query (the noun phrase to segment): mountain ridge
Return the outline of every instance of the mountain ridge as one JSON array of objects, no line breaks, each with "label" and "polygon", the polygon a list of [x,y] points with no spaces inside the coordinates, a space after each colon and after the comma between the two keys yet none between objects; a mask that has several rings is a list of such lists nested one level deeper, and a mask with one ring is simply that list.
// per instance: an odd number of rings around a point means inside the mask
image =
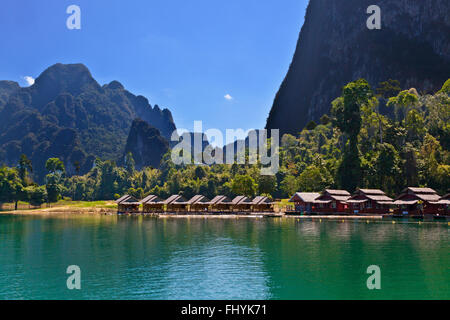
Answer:
[{"label": "mountain ridge", "polygon": [[121,160],[133,120],[139,118],[147,122],[158,130],[163,138],[169,140],[172,133],[176,128],[171,113],[168,109],[162,109],[156,104],[153,108],[146,98],[129,92],[117,80],[101,86],[92,76],[88,68],[82,64],[54,64],[41,73],[32,86],[22,88],[6,82],[2,82],[5,89],[0,88],[0,95],[7,96],[7,102],[0,109],[0,162],[9,165],[16,165],[21,153],[26,154],[33,162],[38,180],[44,177],[46,158],[59,157],[64,161],[69,174],[76,174],[75,168],[80,166],[82,173],[88,172],[96,158]]}]

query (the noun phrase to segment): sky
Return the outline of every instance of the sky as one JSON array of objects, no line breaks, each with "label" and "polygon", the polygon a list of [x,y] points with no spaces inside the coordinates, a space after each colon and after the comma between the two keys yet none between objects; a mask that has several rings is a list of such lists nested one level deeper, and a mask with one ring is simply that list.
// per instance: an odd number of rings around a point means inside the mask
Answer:
[{"label": "sky", "polygon": [[[293,55],[306,10],[308,0],[164,0],[1,0],[0,5],[0,35],[2,46],[0,53],[0,80],[15,80],[22,86],[29,86],[40,73],[55,63],[83,63],[88,67],[94,78],[102,85],[116,79],[131,93],[147,97],[152,105],[156,104],[171,111],[177,127],[192,130],[196,121],[203,121],[203,130],[214,128],[221,130],[263,128],[277,91],[287,71]],[[81,30],[68,30],[66,23],[70,15],[66,11],[71,4],[81,8]]]}]

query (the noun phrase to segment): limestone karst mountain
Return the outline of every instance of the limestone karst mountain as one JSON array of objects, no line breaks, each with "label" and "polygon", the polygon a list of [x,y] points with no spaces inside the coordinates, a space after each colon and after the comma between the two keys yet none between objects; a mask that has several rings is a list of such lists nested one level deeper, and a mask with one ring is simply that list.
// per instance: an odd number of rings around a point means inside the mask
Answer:
[{"label": "limestone karst mountain", "polygon": [[[296,134],[311,120],[318,121],[321,116],[330,110],[331,102],[340,94],[342,86],[360,78],[366,78],[374,88],[382,81],[390,79],[398,80],[404,90],[413,87],[421,93],[436,92],[450,75],[450,20],[448,16],[450,9],[450,1],[444,0],[310,0],[293,59],[286,76],[276,96],[266,124],[267,129],[280,129],[280,134],[287,133]],[[368,18],[367,9],[371,5],[378,5],[381,11],[381,30],[369,30],[365,24]]]}]

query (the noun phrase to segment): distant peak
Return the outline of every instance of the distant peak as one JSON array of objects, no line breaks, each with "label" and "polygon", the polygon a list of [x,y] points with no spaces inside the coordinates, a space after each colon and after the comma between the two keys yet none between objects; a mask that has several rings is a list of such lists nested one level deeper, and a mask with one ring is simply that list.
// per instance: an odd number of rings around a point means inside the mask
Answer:
[{"label": "distant peak", "polygon": [[124,88],[124,86],[118,81],[114,80],[110,82],[107,86],[108,89],[117,90],[123,90]]},{"label": "distant peak", "polygon": [[41,87],[45,87],[55,93],[67,92],[76,95],[88,87],[99,89],[100,87],[96,81],[92,76],[88,68],[82,64],[64,64],[58,63],[51,66],[41,73],[35,81],[35,86]]},{"label": "distant peak", "polygon": [[92,78],[92,76],[89,70],[85,65],[80,63],[78,64],[67,64],[57,63],[47,68],[39,77],[56,74],[54,75],[62,75],[70,73],[71,74],[82,75],[87,76]]}]

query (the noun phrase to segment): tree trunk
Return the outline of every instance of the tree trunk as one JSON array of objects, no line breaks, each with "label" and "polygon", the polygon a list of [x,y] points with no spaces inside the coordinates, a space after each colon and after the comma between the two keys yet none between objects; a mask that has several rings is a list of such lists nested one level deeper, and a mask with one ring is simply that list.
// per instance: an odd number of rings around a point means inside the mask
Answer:
[{"label": "tree trunk", "polygon": [[13,210],[17,211],[18,209],[18,201],[15,201],[15,209]]}]

